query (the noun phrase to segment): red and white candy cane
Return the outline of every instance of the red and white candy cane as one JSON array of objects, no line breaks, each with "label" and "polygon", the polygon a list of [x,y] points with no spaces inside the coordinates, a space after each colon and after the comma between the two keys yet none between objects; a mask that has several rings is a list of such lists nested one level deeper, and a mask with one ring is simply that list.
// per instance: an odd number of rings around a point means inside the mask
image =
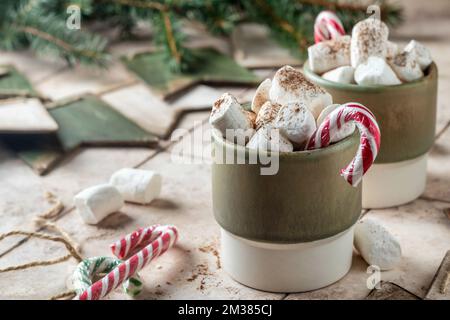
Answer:
[{"label": "red and white candy cane", "polygon": [[345,30],[340,20],[334,12],[328,11],[322,11],[316,18],[314,26],[314,35],[315,43],[318,43],[322,41],[329,40],[333,39],[345,34]]},{"label": "red and white candy cane", "polygon": [[[120,252],[119,258],[127,257],[132,253],[131,257],[119,265],[101,279],[96,282],[79,295],[78,300],[97,300],[104,297],[109,293],[120,285],[129,278],[134,275],[151,261],[164,253],[175,244],[178,238],[178,232],[175,226],[168,225],[162,226],[157,225],[147,228],[142,228],[126,236],[115,243],[111,246],[113,253]],[[145,245],[142,249],[134,253],[135,250]],[[125,250],[122,250],[122,244],[125,244]]]},{"label": "red and white candy cane", "polygon": [[140,228],[117,241],[110,246],[113,254],[120,259],[125,259],[135,252],[139,247],[144,245],[155,240],[164,230],[168,226],[152,225],[154,226],[144,228]]},{"label": "red and white candy cane", "polygon": [[316,149],[326,147],[333,141],[333,137],[338,132],[343,129],[343,125],[350,122],[354,123],[360,132],[360,144],[356,155],[350,163],[345,168],[341,170],[341,175],[353,186],[357,186],[366,172],[370,167],[376,158],[380,145],[381,138],[379,127],[374,116],[370,110],[361,104],[352,102],[344,104],[337,108],[327,116],[317,129],[308,142],[306,148],[308,150]]}]

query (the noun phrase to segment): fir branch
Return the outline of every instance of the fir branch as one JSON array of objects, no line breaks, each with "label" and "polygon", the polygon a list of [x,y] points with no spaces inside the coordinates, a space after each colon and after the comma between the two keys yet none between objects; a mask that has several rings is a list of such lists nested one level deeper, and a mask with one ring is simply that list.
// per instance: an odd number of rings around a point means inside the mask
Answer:
[{"label": "fir branch", "polygon": [[111,2],[122,5],[139,8],[152,9],[160,11],[167,11],[169,8],[165,5],[161,3],[152,1],[129,0],[128,0],[107,0],[105,1]]},{"label": "fir branch", "polygon": [[52,43],[60,48],[65,51],[65,55],[79,55],[97,62],[101,64],[102,58],[102,54],[97,51],[85,49],[78,49],[63,40],[43,31],[33,27],[27,26],[16,26],[16,30],[34,36]]},{"label": "fir branch", "polygon": [[[156,10],[159,11],[160,19],[153,19],[154,25],[163,31],[164,35],[163,37],[160,33],[157,38],[158,42],[168,49],[169,56],[167,60],[172,70],[177,72],[188,69],[189,65],[189,60],[192,59],[192,55],[188,51],[183,45],[181,36],[175,36],[175,28],[172,21],[173,17],[172,10],[166,5],[159,2],[135,0],[106,0],[120,5],[134,7],[144,9]],[[180,35],[181,35],[181,32],[176,32]]]},{"label": "fir branch", "polygon": [[164,21],[164,27],[166,34],[166,36],[171,53],[177,64],[181,64],[181,56],[178,50],[177,46],[173,32],[172,22],[171,21],[168,12],[164,9],[161,13],[162,17]]},{"label": "fir branch", "polygon": [[41,15],[41,11],[35,8],[33,11],[20,11],[11,26],[16,32],[24,34],[28,40],[31,48],[38,52],[52,51],[58,54],[62,57],[71,65],[77,62],[88,63],[93,63],[102,66],[106,66],[109,61],[109,55],[105,52],[106,44],[106,40],[97,35],[90,35],[89,33],[78,30],[71,30],[67,29],[65,20],[52,15]]},{"label": "fir branch", "polygon": [[272,18],[279,27],[284,31],[293,37],[297,43],[300,51],[306,50],[308,44],[305,36],[301,33],[288,21],[277,16],[274,11],[272,7],[266,1],[262,0],[255,0],[256,4],[263,10],[265,14]]},{"label": "fir branch", "polygon": [[[103,65],[107,56],[105,51],[106,41],[101,37],[87,32],[68,30],[65,26],[67,5],[74,4],[80,7],[84,21],[102,21],[116,23],[127,36],[131,35],[132,29],[140,21],[149,21],[155,28],[154,36],[155,42],[161,46],[168,62],[173,70],[185,70],[190,67],[194,56],[190,50],[184,46],[185,36],[182,25],[183,20],[196,21],[203,24],[210,33],[225,35],[231,33],[235,26],[242,21],[259,23],[267,25],[276,40],[291,49],[295,55],[304,55],[308,46],[313,40],[313,26],[316,15],[323,9],[333,10],[339,15],[347,31],[351,29],[355,23],[366,17],[366,7],[360,3],[334,0],[160,0],[0,0],[0,47],[11,49],[29,47],[39,53],[49,51],[63,57],[72,64],[78,61]],[[380,0],[380,7],[383,20],[392,25],[401,21],[401,9],[384,1]]]},{"label": "fir branch", "polygon": [[69,44],[60,39],[53,36],[52,35],[45,32],[36,28],[27,26],[14,26],[14,25],[11,27],[15,27],[17,31],[27,33],[45,40],[55,44],[55,45],[68,52],[75,51],[73,47]]}]

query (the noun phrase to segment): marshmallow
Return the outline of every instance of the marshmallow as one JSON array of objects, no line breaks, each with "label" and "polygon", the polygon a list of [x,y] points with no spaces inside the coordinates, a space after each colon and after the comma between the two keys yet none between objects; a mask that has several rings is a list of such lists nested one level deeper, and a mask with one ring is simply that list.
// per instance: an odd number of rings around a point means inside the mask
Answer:
[{"label": "marshmallow", "polygon": [[243,146],[254,133],[252,122],[248,114],[231,94],[225,92],[214,104],[211,113],[209,121],[210,124],[221,132],[224,137],[229,140],[239,144]]},{"label": "marshmallow", "polygon": [[375,57],[370,57],[366,62],[361,64],[356,68],[355,73],[355,80],[357,84],[362,85],[394,85],[401,84],[401,82],[391,68],[386,62],[383,58]]},{"label": "marshmallow", "polygon": [[415,52],[416,59],[420,66],[422,70],[425,70],[432,62],[432,58],[429,50],[424,46],[420,43],[412,39],[404,49],[404,51],[409,52]]},{"label": "marshmallow", "polygon": [[350,65],[350,46],[351,40],[350,36],[342,36],[331,40],[320,42],[308,48],[308,56],[309,66],[312,71],[318,74],[321,74],[325,72],[336,68],[341,66]]},{"label": "marshmallow", "polygon": [[373,18],[369,18],[357,23],[353,28],[352,33],[350,49],[351,61],[351,65],[355,68],[362,63],[366,62],[370,56],[374,56],[384,58],[386,57],[388,36],[389,31],[385,23],[378,19]]},{"label": "marshmallow", "polygon": [[354,234],[354,245],[364,259],[368,264],[377,266],[382,270],[388,270],[393,268],[398,264],[401,259],[401,248],[398,240],[381,225],[376,221],[372,219],[365,219],[356,223]]},{"label": "marshmallow", "polygon": [[145,170],[128,168],[123,168],[112,175],[110,179],[110,184],[116,187],[122,195],[125,201],[127,201],[141,204],[145,204],[149,203],[160,194],[162,185],[162,178],[160,174],[149,170]]},{"label": "marshmallow", "polygon": [[400,51],[399,46],[395,43],[391,41],[388,40],[386,43],[386,59],[388,59],[392,58],[397,55]]},{"label": "marshmallow", "polygon": [[278,152],[293,152],[293,146],[291,142],[282,135],[278,129],[274,129],[271,125],[266,127],[262,127],[257,130],[246,146],[251,149]]},{"label": "marshmallow", "polygon": [[267,126],[272,125],[282,105],[268,101],[261,107],[256,119],[256,130],[264,126]]},{"label": "marshmallow", "polygon": [[288,138],[292,142],[298,145],[304,144],[316,130],[316,122],[314,116],[302,102],[292,102],[280,108],[274,123],[274,127],[279,129],[282,135]]},{"label": "marshmallow", "polygon": [[387,60],[392,69],[396,74],[400,80],[407,82],[413,81],[423,77],[423,73],[419,64],[416,59],[415,51],[404,51],[398,54],[392,58]]},{"label": "marshmallow", "polygon": [[332,96],[319,86],[312,83],[308,80],[305,77],[302,73],[289,66],[285,66],[277,71],[273,79],[269,94],[271,101],[282,105],[286,105],[291,102],[303,102],[307,108],[311,111],[315,119],[325,107],[332,103]]},{"label": "marshmallow", "polygon": [[103,184],[88,188],[77,194],[74,198],[74,202],[79,214],[86,224],[96,224],[108,215],[121,209],[124,205],[124,201],[122,196],[117,188],[108,184]]},{"label": "marshmallow", "polygon": [[271,85],[271,79],[266,79],[257,88],[251,104],[251,110],[255,113],[257,114],[264,103],[269,100],[269,92]]},{"label": "marshmallow", "polygon": [[347,84],[351,84],[354,83],[354,68],[350,66],[342,66],[327,72],[322,75],[323,78],[330,81]]},{"label": "marshmallow", "polygon": [[245,113],[250,122],[251,126],[251,128],[255,128],[256,124],[256,119],[257,115],[254,112],[245,110]]},{"label": "marshmallow", "polygon": [[[342,125],[342,130],[330,130],[330,142],[336,142],[341,140],[351,135],[355,130],[355,124],[352,122],[347,122]],[[330,113],[340,106],[340,104],[333,104],[328,106],[322,111],[317,119],[317,127],[321,126],[320,125]]]}]

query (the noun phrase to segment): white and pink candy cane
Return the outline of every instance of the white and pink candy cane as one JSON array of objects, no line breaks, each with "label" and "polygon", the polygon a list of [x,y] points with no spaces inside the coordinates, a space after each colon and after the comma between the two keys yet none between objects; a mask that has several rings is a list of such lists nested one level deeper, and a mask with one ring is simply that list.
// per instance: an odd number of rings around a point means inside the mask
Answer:
[{"label": "white and pink candy cane", "polygon": [[322,11],[316,18],[314,26],[314,35],[315,43],[319,43],[319,42],[333,39],[343,35],[345,35],[345,30],[340,20],[334,12],[328,11]]},{"label": "white and pink candy cane", "polygon": [[342,105],[330,113],[320,125],[307,143],[306,148],[308,150],[316,149],[326,147],[333,141],[333,137],[343,129],[344,124],[349,123],[354,123],[360,132],[360,144],[356,155],[350,163],[345,168],[341,170],[341,175],[353,186],[357,186],[366,172],[370,167],[376,158],[380,145],[381,140],[379,127],[374,116],[370,110],[364,106],[358,103],[351,102]]},{"label": "white and pink candy cane", "polygon": [[134,275],[151,261],[164,253],[175,244],[178,238],[178,232],[175,226],[168,225],[162,226],[156,225],[148,228],[142,228],[128,235],[111,245],[113,252],[119,259],[128,258],[101,279],[93,284],[78,296],[78,300],[97,300],[104,297],[110,292]]}]

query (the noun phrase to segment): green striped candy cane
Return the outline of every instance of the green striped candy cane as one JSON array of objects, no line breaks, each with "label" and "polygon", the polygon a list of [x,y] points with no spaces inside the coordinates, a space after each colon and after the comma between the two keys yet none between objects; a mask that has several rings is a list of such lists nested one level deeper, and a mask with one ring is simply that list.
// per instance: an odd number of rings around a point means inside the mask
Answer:
[{"label": "green striped candy cane", "polygon": [[[111,272],[115,268],[124,261],[111,257],[94,257],[92,258],[88,258],[79,263],[74,272],[72,278],[72,284],[77,295],[79,295],[92,285],[92,281],[94,277]],[[124,282],[123,287],[124,290],[129,296],[134,297],[142,291],[143,285],[140,276],[137,274]],[[110,281],[105,276],[103,281]]]}]

